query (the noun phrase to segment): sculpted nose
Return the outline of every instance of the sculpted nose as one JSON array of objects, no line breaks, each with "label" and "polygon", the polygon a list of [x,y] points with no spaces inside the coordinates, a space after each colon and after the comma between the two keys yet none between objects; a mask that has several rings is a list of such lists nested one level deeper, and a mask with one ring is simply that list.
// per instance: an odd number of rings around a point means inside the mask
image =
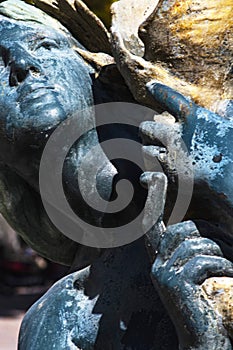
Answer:
[{"label": "sculpted nose", "polygon": [[27,76],[28,76],[30,72],[32,75],[37,76],[41,74],[41,68],[34,58],[30,56],[28,52],[22,52],[22,50],[14,50],[13,55],[11,55],[11,58],[9,64],[10,68],[10,72],[9,81],[10,86],[17,86],[22,82],[24,81]]}]

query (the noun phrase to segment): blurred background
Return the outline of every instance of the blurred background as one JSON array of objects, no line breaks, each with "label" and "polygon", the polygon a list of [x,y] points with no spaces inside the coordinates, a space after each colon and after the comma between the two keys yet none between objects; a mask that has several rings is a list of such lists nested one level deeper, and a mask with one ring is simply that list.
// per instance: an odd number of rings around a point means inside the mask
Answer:
[{"label": "blurred background", "polygon": [[61,278],[69,272],[69,268],[58,264],[53,263],[41,257],[34,251],[26,245],[19,235],[10,227],[0,214],[0,350],[16,350],[18,333],[21,321],[27,309],[39,298],[46,292],[55,281]]},{"label": "blurred background", "polygon": [[[18,333],[21,321],[27,309],[50,288],[53,283],[64,276],[69,273],[69,268],[51,262],[41,257],[34,251],[26,245],[19,235],[11,228],[0,214],[0,350],[17,350],[17,343]],[[110,6],[116,0],[84,0],[87,5],[103,22],[108,29],[110,26]]]},{"label": "blurred background", "polygon": [[87,5],[103,22],[108,29],[110,26],[111,20],[110,7],[112,3],[116,1],[117,0],[84,0],[84,1]]}]

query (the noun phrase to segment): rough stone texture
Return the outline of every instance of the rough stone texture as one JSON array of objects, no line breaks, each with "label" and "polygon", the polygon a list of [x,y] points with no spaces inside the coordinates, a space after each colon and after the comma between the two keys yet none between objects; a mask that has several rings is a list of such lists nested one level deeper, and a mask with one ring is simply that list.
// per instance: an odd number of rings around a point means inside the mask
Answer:
[{"label": "rough stone texture", "polygon": [[[156,67],[142,58],[143,54],[143,46],[141,41],[139,38],[137,33],[140,22],[142,23],[153,10],[155,5],[153,0],[148,0],[137,2],[133,0],[128,1],[126,0],[122,0],[113,4],[111,8],[112,14],[111,40],[112,50],[113,54],[119,70],[124,78],[134,97],[138,102],[151,107],[158,107],[146,88],[146,83],[158,76],[162,77],[163,75],[161,69]],[[147,10],[145,15],[145,9]],[[128,23],[132,23],[129,26]]]},{"label": "rough stone texture", "polygon": [[163,67],[167,68],[173,75],[187,82],[189,82],[198,88],[197,102],[201,103],[206,107],[210,107],[217,100],[230,99],[233,97],[232,74],[231,70],[232,60],[233,40],[232,31],[233,27],[232,12],[233,0],[218,0],[214,2],[207,0],[202,1],[192,0],[186,1],[176,0],[170,1],[164,0],[160,0],[157,7],[152,14],[141,26],[139,30],[139,34],[145,45],[145,59],[155,63],[161,63]]},{"label": "rough stone texture", "polygon": [[[146,83],[154,79],[173,88],[181,93],[194,99],[194,101],[207,108],[216,111],[221,100],[232,99],[232,73],[231,69],[232,45],[232,0],[227,1],[217,0],[213,6],[211,1],[168,1],[164,0],[159,2],[143,1],[136,2],[122,0],[112,5],[113,18],[112,35],[113,53],[119,68],[134,96],[140,102],[155,107],[155,103],[150,98],[145,87]],[[122,20],[127,12],[128,22],[134,22],[134,26],[126,26]],[[137,29],[139,29],[139,35],[145,45],[144,59],[141,57],[143,48],[142,43],[137,36]],[[143,20],[140,26],[135,18]],[[154,6],[154,12],[148,16]],[[146,10],[149,5],[150,11]]]},{"label": "rough stone texture", "polygon": [[206,280],[201,286],[204,292],[204,295],[208,300],[214,309],[216,311],[220,314],[224,325],[232,338],[233,334],[233,303],[232,305],[233,299],[233,279],[225,277],[213,277]]},{"label": "rough stone texture", "polygon": [[[138,29],[141,24],[151,13],[153,11],[157,1],[147,0],[143,0],[139,1],[135,0],[130,1],[122,0],[115,3],[111,6],[114,17],[113,26],[112,30],[117,29],[122,37],[125,47],[128,50],[133,54],[139,56],[143,56],[144,52],[144,45],[138,35]],[[117,28],[113,28],[116,24]]]}]

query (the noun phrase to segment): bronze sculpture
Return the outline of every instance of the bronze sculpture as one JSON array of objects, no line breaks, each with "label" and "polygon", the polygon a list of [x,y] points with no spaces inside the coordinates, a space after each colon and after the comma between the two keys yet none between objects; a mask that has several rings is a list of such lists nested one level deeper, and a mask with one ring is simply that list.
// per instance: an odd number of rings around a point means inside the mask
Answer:
[{"label": "bronze sculpture", "polygon": [[[155,290],[150,279],[151,263],[142,238],[128,246],[104,250],[88,248],[82,250],[77,243],[70,241],[54,228],[44,212],[38,194],[38,161],[45,142],[53,128],[76,109],[94,103],[94,98],[100,101],[119,100],[125,98],[117,91],[107,95],[103,81],[96,85],[89,76],[95,74],[95,69],[75,53],[81,51],[84,58],[89,57],[83,46],[77,43],[63,27],[54,30],[55,22],[46,27],[41,23],[34,25],[40,15],[35,10],[35,19],[30,15],[25,23],[16,18],[12,1],[13,12],[7,16],[7,9],[11,2],[2,3],[1,13],[5,16],[1,18],[2,89],[1,100],[1,143],[3,147],[1,154],[1,210],[35,248],[52,259],[69,264],[76,258],[74,268],[79,269],[93,261],[92,265],[68,276],[58,283],[28,311],[22,326],[19,343],[19,349],[70,349],[74,348],[91,349],[179,349],[231,349],[230,339],[218,315],[202,297],[200,284],[209,276],[232,276],[231,249],[231,237],[223,234],[224,228],[213,237],[222,249],[210,239],[202,237],[193,222],[186,222],[171,226],[161,238],[158,255],[153,266],[152,274]],[[195,117],[195,113],[213,118],[217,115],[201,108],[167,86],[155,84],[149,87],[152,98],[164,109],[168,110],[178,119]],[[67,161],[64,173],[68,196],[83,203],[72,181],[74,167],[79,164]],[[156,145],[158,129],[155,122],[149,121],[141,125],[141,136],[146,145]],[[198,143],[198,124],[189,123],[183,132],[186,137],[186,144],[191,151],[192,142]],[[99,142],[95,130],[81,144],[74,146],[73,153],[85,148],[85,144]],[[95,213],[87,212],[84,205],[80,215],[96,220]],[[197,221],[203,236],[212,229]],[[104,189],[103,197],[111,198],[112,191],[111,186]],[[127,88],[123,87],[127,93],[127,101],[134,101]],[[22,5],[22,11],[30,11],[31,5]],[[87,119],[82,122],[94,125],[94,120]],[[114,174],[110,172],[105,174],[111,180]],[[91,88],[94,84],[97,89],[93,95]],[[217,130],[218,120],[213,125],[213,130]],[[229,125],[226,121],[226,130],[231,134]],[[30,232],[33,226],[38,236]],[[75,52],[71,45],[78,46]],[[103,165],[107,161],[103,154]],[[176,332],[171,322],[169,315],[174,323]],[[229,181],[227,189],[231,190]],[[231,154],[229,145],[229,160]],[[38,230],[42,222],[42,229]],[[63,91],[58,90],[63,86]],[[171,98],[175,101],[172,105]]]}]

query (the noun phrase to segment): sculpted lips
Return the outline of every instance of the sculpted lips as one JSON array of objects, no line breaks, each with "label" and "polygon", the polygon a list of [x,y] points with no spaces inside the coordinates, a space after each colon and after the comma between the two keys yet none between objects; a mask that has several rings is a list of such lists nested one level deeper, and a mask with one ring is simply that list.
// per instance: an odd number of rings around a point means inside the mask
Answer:
[{"label": "sculpted lips", "polygon": [[48,90],[52,90],[55,91],[55,87],[52,85],[46,85],[45,83],[41,82],[36,82],[36,83],[29,84],[31,83],[24,84],[18,88],[18,93],[17,102],[25,102],[25,100],[37,98],[43,96],[48,93]]},{"label": "sculpted lips", "polygon": [[22,131],[23,129],[27,130],[27,134],[32,133],[32,135],[41,131],[43,135],[49,130],[57,126],[60,122],[66,118],[66,114],[63,107],[61,102],[59,100],[60,91],[61,89],[59,85],[51,84],[49,85],[47,81],[42,80],[33,82],[29,79],[20,85],[16,90],[17,96],[16,100],[19,106],[20,116],[24,116],[16,119],[18,120],[16,121],[20,127],[20,134],[24,137]]}]

